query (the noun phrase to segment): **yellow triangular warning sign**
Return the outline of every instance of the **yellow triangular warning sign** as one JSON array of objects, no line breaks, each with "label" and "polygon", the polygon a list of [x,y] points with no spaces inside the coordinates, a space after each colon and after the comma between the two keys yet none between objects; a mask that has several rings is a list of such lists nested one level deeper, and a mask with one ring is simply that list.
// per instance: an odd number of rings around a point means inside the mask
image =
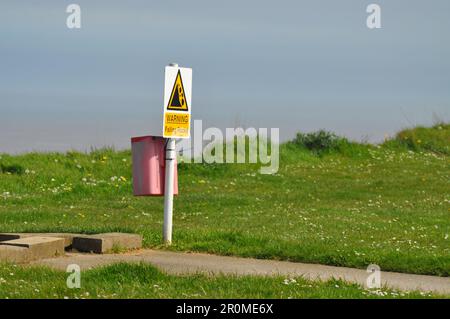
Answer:
[{"label": "yellow triangular warning sign", "polygon": [[169,110],[188,111],[188,107],[184,88],[180,70],[178,70],[177,76],[175,81],[169,101],[167,108]]}]

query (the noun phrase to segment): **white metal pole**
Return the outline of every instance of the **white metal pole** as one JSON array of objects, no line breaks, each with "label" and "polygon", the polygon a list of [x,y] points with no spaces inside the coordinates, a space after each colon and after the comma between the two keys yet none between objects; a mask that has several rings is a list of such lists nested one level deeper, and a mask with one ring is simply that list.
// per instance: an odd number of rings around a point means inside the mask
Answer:
[{"label": "white metal pole", "polygon": [[176,147],[175,138],[169,138],[166,145],[165,178],[165,186],[164,209],[163,239],[165,244],[171,244],[172,240],[172,231],[173,209],[174,183],[174,174],[176,154],[175,145]]},{"label": "white metal pole", "polygon": [[[173,210],[174,183],[174,176],[176,153],[176,143],[174,138],[168,138],[166,146],[165,173],[164,210],[163,239],[164,243],[170,245],[172,241],[172,232]],[[173,63],[169,65],[177,68],[178,64]]]}]

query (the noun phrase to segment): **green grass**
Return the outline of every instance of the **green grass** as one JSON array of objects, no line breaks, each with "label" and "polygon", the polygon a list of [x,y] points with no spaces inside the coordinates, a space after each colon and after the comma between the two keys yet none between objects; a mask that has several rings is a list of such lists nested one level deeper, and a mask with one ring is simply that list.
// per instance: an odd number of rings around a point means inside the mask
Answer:
[{"label": "green grass", "polygon": [[271,277],[242,277],[228,276],[208,277],[203,275],[177,276],[164,274],[152,266],[141,264],[118,264],[81,273],[81,289],[68,289],[66,283],[68,274],[60,271],[55,271],[44,268],[24,268],[0,263],[0,298],[72,298],[239,298],[405,298],[428,298],[441,297],[427,293],[409,292],[400,292],[388,289],[365,290],[354,284],[349,284],[339,280],[331,280],[326,282],[314,281],[308,281],[302,278]]},{"label": "green grass", "polygon": [[[448,147],[449,125],[425,130],[421,128],[415,130],[421,137],[421,145],[439,144],[438,148],[412,148],[397,138],[380,146],[342,142],[337,149],[318,154],[293,143],[283,144],[280,149],[280,171],[274,175],[260,175],[257,164],[182,164],[178,165],[180,192],[174,202],[174,245],[169,249],[318,263],[363,268],[372,263],[378,264],[382,271],[394,271],[445,276],[450,275],[450,155],[444,151]],[[72,232],[93,233],[115,231],[142,233],[145,247],[166,248],[162,246],[163,198],[132,197],[130,152],[104,149],[87,154],[76,153],[32,153],[18,156],[0,155],[0,232]],[[431,136],[439,142],[429,142],[425,136]]]}]

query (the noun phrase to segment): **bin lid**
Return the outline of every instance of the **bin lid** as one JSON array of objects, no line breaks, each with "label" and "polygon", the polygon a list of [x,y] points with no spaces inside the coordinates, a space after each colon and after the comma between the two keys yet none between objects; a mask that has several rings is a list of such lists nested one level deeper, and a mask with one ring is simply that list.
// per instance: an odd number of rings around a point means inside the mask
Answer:
[{"label": "bin lid", "polygon": [[154,139],[163,139],[163,137],[159,136],[141,136],[139,137],[132,137],[131,139],[132,143],[140,142],[146,140],[153,138]]}]

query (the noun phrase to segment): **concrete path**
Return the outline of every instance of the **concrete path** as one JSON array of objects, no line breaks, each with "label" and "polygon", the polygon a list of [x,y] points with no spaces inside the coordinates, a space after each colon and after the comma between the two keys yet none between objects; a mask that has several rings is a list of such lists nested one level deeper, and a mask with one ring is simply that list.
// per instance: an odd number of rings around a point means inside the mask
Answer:
[{"label": "concrete path", "polygon": [[[89,254],[69,253],[64,257],[46,259],[34,262],[33,265],[43,265],[65,271],[68,264],[78,264],[84,270],[121,262],[129,262],[133,263],[142,262],[151,264],[170,274],[183,274],[204,273],[210,275],[224,274],[272,276],[276,275],[287,276],[302,276],[307,279],[316,280],[327,280],[333,278],[340,279],[365,286],[368,274],[365,270],[341,267],[268,260],[221,256],[197,253],[189,253],[149,250],[141,250],[123,254],[107,254],[99,255]],[[407,291],[417,290],[430,291],[441,294],[450,295],[450,278],[389,272],[381,272],[382,285],[392,288]]]}]

